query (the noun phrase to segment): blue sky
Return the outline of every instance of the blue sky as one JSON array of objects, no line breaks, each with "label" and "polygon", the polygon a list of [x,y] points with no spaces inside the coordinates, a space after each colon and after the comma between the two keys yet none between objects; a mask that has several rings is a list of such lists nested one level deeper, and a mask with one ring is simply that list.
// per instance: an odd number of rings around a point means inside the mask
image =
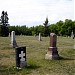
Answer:
[{"label": "blue sky", "polygon": [[0,14],[3,10],[8,12],[9,22],[10,25],[25,25],[29,27],[37,25],[43,24],[47,16],[48,16],[49,22],[50,24],[55,23],[60,20],[70,19],[74,20],[74,0],[1,0],[0,3]]}]

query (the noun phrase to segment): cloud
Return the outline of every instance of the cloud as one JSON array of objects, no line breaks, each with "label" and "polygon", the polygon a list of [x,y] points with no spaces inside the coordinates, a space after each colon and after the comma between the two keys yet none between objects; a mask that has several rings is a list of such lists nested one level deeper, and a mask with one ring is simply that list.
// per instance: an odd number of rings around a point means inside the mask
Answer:
[{"label": "cloud", "polygon": [[27,24],[31,25],[32,23],[36,25],[36,23],[40,23],[39,24],[43,22],[44,21],[45,21],[47,15],[48,17],[50,22],[55,22],[61,19],[63,20],[64,19],[68,18],[73,19],[74,11],[74,5],[73,7],[74,3],[73,5],[74,0],[1,0],[0,3],[0,12],[4,11],[3,10],[8,12],[9,20],[9,22],[12,26],[12,24],[17,25],[23,24]]}]

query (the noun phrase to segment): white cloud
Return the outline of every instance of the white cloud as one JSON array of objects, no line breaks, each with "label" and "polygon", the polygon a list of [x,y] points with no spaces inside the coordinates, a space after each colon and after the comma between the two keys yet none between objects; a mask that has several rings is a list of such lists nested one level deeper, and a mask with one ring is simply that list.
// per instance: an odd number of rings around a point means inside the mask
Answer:
[{"label": "white cloud", "polygon": [[75,0],[74,1],[74,21],[75,19]]},{"label": "white cloud", "polygon": [[12,26],[12,24],[16,25],[14,24],[18,25],[23,24],[28,24],[32,22],[33,24],[33,22],[37,23],[37,21],[40,25],[40,21],[42,24],[43,20],[44,22],[47,15],[48,17],[50,22],[55,22],[61,19],[63,20],[64,19],[68,18],[73,19],[74,14],[74,10],[73,1],[75,0],[1,0],[0,3],[0,12],[4,11],[3,10],[8,12],[9,19],[10,19],[9,21]]}]

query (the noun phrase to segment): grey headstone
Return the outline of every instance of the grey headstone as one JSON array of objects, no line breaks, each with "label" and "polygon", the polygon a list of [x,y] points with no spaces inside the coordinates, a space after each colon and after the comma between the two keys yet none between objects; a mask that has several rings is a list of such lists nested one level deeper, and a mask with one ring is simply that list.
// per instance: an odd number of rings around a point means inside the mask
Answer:
[{"label": "grey headstone", "polygon": [[17,47],[17,45],[15,35],[15,31],[12,31],[11,34],[11,45],[13,48]]},{"label": "grey headstone", "polygon": [[74,39],[74,34],[72,30],[71,34],[71,38]]},{"label": "grey headstone", "polygon": [[39,41],[41,41],[41,33],[39,33]]}]

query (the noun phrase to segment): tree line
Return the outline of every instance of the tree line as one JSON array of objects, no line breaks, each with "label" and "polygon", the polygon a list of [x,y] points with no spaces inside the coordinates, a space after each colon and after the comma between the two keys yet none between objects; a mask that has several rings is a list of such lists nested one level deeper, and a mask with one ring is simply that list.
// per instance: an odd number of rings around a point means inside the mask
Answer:
[{"label": "tree line", "polygon": [[[38,35],[40,32],[42,36],[46,36],[44,35],[47,34],[47,36],[52,32],[56,33],[58,35],[67,36],[71,36],[72,30],[75,35],[75,21],[69,20],[71,19],[66,19],[64,22],[60,20],[60,21],[54,24],[51,24],[46,26],[42,25],[30,27],[26,27],[26,25],[22,26],[9,26],[9,32],[14,31],[16,32],[16,35]],[[46,29],[46,27],[47,27],[47,28]]]},{"label": "tree line", "polygon": [[75,21],[70,20],[72,19],[67,19],[64,21],[61,20],[54,24],[49,24],[48,21],[49,23],[48,18],[48,16],[46,19],[44,23],[43,24],[43,25],[29,27],[25,26],[27,25],[20,26],[22,25],[12,26],[8,24],[8,20],[9,20],[7,12],[3,11],[2,12],[0,19],[0,36],[8,36],[10,32],[11,34],[11,31],[15,31],[16,35],[39,35],[37,34],[41,33],[41,35],[47,37],[45,36],[49,36],[51,32],[52,32],[58,35],[67,36],[71,36],[72,31],[75,35]]}]

